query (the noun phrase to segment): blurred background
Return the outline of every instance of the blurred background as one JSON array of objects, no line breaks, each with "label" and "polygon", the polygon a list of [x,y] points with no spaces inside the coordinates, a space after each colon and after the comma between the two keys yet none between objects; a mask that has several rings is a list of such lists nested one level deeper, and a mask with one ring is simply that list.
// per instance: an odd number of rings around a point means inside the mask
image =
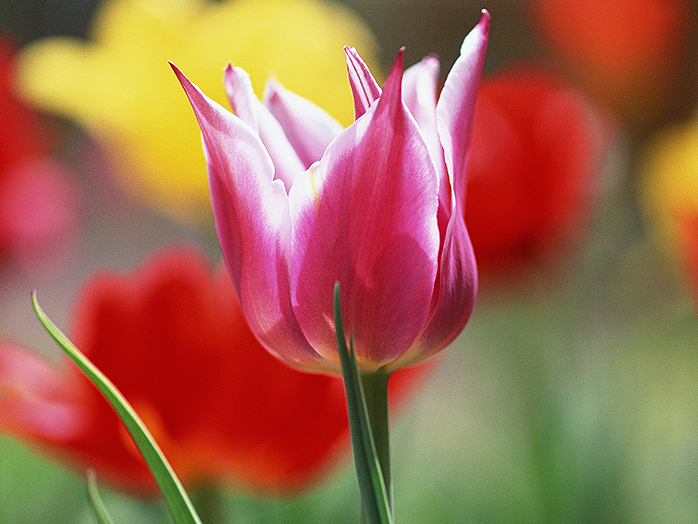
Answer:
[{"label": "blurred background", "polygon": [[[414,384],[392,424],[396,520],[405,523],[690,523],[698,521],[698,93],[698,8],[690,0],[501,0],[488,5],[467,0],[347,0],[343,2],[247,0],[0,0],[0,340],[57,364],[60,353],[33,315],[28,293],[36,288],[43,308],[61,328],[79,330],[78,296],[93,274],[106,269],[128,274],[163,246],[191,243],[215,266],[221,258],[209,208],[204,161],[195,120],[166,60],[172,60],[209,95],[225,104],[221,72],[229,61],[246,69],[260,98],[268,75],[327,110],[345,126],[352,122],[352,106],[341,45],[356,46],[381,83],[399,48],[404,45],[406,66],[436,52],[443,80],[458,55],[462,41],[487,7],[493,20],[472,138],[466,218],[480,269],[480,291],[473,316],[461,337],[435,360],[426,378]],[[0,402],[0,523],[92,522],[81,472],[61,459],[62,450],[12,426]],[[196,504],[215,506],[206,522],[358,522],[358,488],[345,451],[330,471],[292,494],[254,491],[231,482],[192,487]],[[166,522],[169,517],[158,497],[118,483],[103,485],[104,499],[117,522]],[[22,389],[5,376],[0,358],[0,400]]]}]

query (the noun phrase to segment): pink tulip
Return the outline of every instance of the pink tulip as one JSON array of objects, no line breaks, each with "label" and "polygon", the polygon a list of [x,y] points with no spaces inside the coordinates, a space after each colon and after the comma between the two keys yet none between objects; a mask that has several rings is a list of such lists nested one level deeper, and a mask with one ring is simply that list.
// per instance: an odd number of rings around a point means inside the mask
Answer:
[{"label": "pink tulip", "polygon": [[350,83],[354,95],[356,121],[343,131],[330,116],[310,103],[272,84],[267,88],[266,105],[256,100],[247,74],[240,68],[227,67],[225,84],[235,116],[207,97],[173,66],[195,112],[202,133],[217,232],[231,276],[248,323],[264,347],[286,363],[306,370],[340,372],[331,302],[335,282],[340,281],[345,329],[352,334],[361,372],[390,371],[419,363],[449,345],[463,329],[473,309],[477,285],[476,263],[461,209],[466,185],[466,155],[488,35],[489,16],[485,11],[479,23],[466,39],[437,101],[438,60],[430,56],[403,74],[400,51],[382,91],[355,50],[346,48]]}]

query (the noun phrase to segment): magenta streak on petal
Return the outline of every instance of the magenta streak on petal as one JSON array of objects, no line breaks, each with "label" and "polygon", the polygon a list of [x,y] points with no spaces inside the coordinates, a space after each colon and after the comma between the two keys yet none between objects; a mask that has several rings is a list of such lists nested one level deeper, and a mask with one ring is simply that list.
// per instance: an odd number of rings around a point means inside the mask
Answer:
[{"label": "magenta streak on petal", "polygon": [[255,97],[248,74],[240,68],[234,68],[229,64],[225,72],[224,80],[227,94],[232,108],[236,115],[256,132],[262,141],[274,164],[274,177],[283,181],[287,192],[289,191],[295,177],[306,169],[285,134],[281,126],[267,108]]},{"label": "magenta streak on petal", "polygon": [[332,317],[332,290],[335,281],[340,280],[345,330],[353,332],[357,355],[362,371],[374,370],[395,359],[410,346],[421,330],[427,318],[436,278],[439,244],[439,234],[436,218],[438,202],[438,178],[426,145],[416,123],[401,100],[401,52],[389,76],[380,100],[332,142],[321,161],[297,179],[290,193],[292,231],[291,252],[292,296],[295,312],[306,336],[315,349],[329,359],[337,360]]},{"label": "magenta streak on petal", "polygon": [[273,164],[261,141],[253,129],[206,96],[173,65],[171,65],[189,99],[201,129],[207,163],[214,216],[218,237],[239,299],[249,325],[262,344],[279,358],[297,367],[318,371],[338,371],[337,366],[326,361],[315,352],[305,339],[291,307],[288,256],[290,223],[287,194],[281,181],[273,179]]},{"label": "magenta streak on petal", "polygon": [[267,84],[264,99],[265,104],[284,130],[286,136],[306,169],[313,163],[320,160],[329,143],[344,129],[341,125],[325,111],[308,100],[287,90],[271,79]]},{"label": "magenta streak on petal", "polygon": [[358,54],[355,48],[344,46],[347,57],[347,66],[349,77],[354,99],[355,111],[355,120],[365,113],[374,101],[378,99],[381,94],[381,90],[370,71],[368,67]]},{"label": "magenta streak on petal", "polygon": [[484,10],[480,21],[464,40],[460,55],[449,73],[437,104],[437,124],[439,134],[445,155],[445,160],[454,191],[456,200],[463,202],[465,197],[467,152],[475,107],[476,98],[484,63],[489,30],[489,14]]}]

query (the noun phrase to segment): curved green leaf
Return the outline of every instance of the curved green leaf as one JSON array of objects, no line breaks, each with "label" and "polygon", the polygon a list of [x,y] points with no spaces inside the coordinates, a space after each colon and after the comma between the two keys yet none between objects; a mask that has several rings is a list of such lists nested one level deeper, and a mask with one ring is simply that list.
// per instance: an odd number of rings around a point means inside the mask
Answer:
[{"label": "curved green leaf", "polygon": [[86,474],[87,490],[88,498],[98,523],[99,524],[113,524],[113,522],[107,511],[98,491],[96,479],[96,475],[93,469],[89,469]]},{"label": "curved green leaf", "polygon": [[202,524],[188,496],[172,468],[143,422],[130,404],[115,386],[86,356],[82,354],[46,315],[39,305],[36,296],[36,292],[32,291],[32,304],[38,318],[48,332],[61,348],[78,366],[102,393],[121,419],[147,463],[156,480],[176,523],[177,524]]}]

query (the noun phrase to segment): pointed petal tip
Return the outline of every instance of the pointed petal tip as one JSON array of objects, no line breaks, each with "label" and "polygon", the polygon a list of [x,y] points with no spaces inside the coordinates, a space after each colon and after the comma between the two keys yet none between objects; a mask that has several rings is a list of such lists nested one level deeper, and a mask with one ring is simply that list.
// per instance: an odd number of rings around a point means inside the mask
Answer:
[{"label": "pointed petal tip", "polygon": [[355,47],[351,46],[346,46],[345,44],[344,49],[348,65],[355,62],[362,63],[363,61]]},{"label": "pointed petal tip", "polygon": [[185,92],[190,99],[190,101],[193,94],[197,93],[198,89],[174,63],[170,61],[168,62],[183,88]]},{"label": "pointed petal tip", "polygon": [[346,56],[347,69],[354,99],[355,111],[355,119],[357,119],[366,112],[372,103],[381,96],[381,90],[366,64],[361,58],[355,48],[346,46],[344,48]]},{"label": "pointed petal tip", "polygon": [[401,77],[403,72],[403,60],[405,49],[403,45],[399,50],[390,72],[388,78],[392,77],[393,75],[397,75]]},{"label": "pointed petal tip", "polygon": [[168,63],[173,71],[177,76],[179,78],[180,76],[184,76],[181,71],[172,61],[168,60]]},{"label": "pointed petal tip", "polygon": [[380,97],[379,106],[384,106],[393,105],[389,102],[401,103],[402,99],[403,56],[405,48],[401,47],[397,54],[396,58],[383,86],[383,96]]},{"label": "pointed petal tip", "polygon": [[198,87],[189,80],[186,76],[175,64],[170,61],[168,61],[173,71],[177,77],[185,92],[188,97],[193,104],[194,99],[191,97],[199,95],[202,97],[205,96],[200,91]]},{"label": "pointed petal tip", "polygon": [[489,36],[490,20],[489,12],[485,9],[483,9],[480,21],[478,23],[465,38],[461,47],[461,55],[465,55],[474,52],[484,55]]},{"label": "pointed petal tip", "polygon": [[280,92],[283,88],[277,79],[271,76],[267,79],[263,96],[263,101],[265,104],[271,100],[278,97]]},{"label": "pointed petal tip", "polygon": [[384,90],[394,77],[398,80],[395,81],[401,81],[403,73],[403,60],[405,48],[403,45],[399,50],[384,85]]},{"label": "pointed petal tip", "polygon": [[488,33],[490,24],[491,17],[487,9],[482,9],[481,14],[482,12],[482,15],[480,20],[481,21],[477,24],[482,27],[484,33]]},{"label": "pointed petal tip", "polygon": [[224,70],[224,82],[227,88],[229,82],[233,80],[235,74],[235,70],[231,63],[228,63]]},{"label": "pointed petal tip", "polygon": [[236,115],[241,109],[240,104],[249,104],[249,102],[254,96],[250,78],[248,73],[240,67],[235,67],[229,64],[224,73],[224,86],[231,107]]},{"label": "pointed petal tip", "polygon": [[225,90],[231,104],[233,106],[232,99],[234,90],[235,80],[235,72],[234,67],[229,62],[224,71],[224,82]]}]

